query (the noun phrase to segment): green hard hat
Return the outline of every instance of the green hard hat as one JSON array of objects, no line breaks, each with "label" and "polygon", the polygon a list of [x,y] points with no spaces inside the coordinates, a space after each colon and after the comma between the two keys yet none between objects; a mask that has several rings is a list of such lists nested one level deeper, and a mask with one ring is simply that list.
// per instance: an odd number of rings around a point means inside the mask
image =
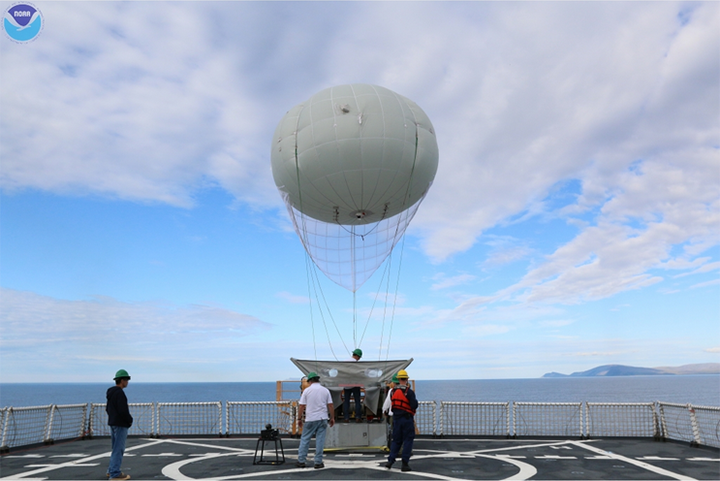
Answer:
[{"label": "green hard hat", "polygon": [[132,379],[131,378],[131,377],[126,370],[122,369],[121,369],[116,372],[114,379],[115,380],[122,378]]},{"label": "green hard hat", "polygon": [[394,374],[392,377],[391,382],[398,384],[399,384],[399,381],[397,377],[397,374]]},{"label": "green hard hat", "polygon": [[357,348],[359,349],[355,349],[352,353],[353,355],[357,355],[358,357],[362,357],[363,354],[361,349]]},{"label": "green hard hat", "polygon": [[319,380],[319,376],[318,374],[314,372],[309,372],[307,376],[307,380],[309,381],[314,378],[318,378]]}]

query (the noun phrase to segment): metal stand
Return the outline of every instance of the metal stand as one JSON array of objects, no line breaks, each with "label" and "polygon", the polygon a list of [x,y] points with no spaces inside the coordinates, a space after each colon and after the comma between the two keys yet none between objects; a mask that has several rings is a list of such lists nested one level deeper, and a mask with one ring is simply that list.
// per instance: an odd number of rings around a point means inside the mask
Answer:
[{"label": "metal stand", "polygon": [[[285,460],[284,452],[281,439],[279,438],[272,440],[274,442],[275,454],[275,460],[267,460],[263,459],[264,455],[265,443],[271,440],[266,440],[261,437],[257,442],[253,461],[253,465],[275,465],[284,464]],[[260,451],[259,461],[258,459],[258,450]],[[279,443],[279,449],[277,448]]]},{"label": "metal stand", "polygon": [[[257,442],[253,461],[253,465],[276,465],[283,464],[285,461],[284,450],[282,445],[282,441],[279,435],[279,431],[271,428],[273,427],[269,424],[266,425],[266,429],[261,431],[261,434]],[[275,454],[275,460],[265,460],[264,457],[265,443],[270,441],[274,442]],[[260,456],[258,460],[258,451],[260,451]]]}]

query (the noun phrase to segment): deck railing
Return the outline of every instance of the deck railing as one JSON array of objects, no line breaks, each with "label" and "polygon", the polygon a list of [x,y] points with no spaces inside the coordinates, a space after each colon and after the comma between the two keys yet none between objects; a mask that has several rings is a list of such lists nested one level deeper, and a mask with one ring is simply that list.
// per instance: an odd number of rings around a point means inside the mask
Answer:
[{"label": "deck railing", "polygon": [[[720,447],[720,407],[698,406],[660,402],[652,403],[609,403],[449,402],[421,401],[415,419],[418,434],[430,436],[484,436],[507,437],[539,436],[580,438],[593,437],[637,437],[685,441],[695,445]],[[297,401],[243,402],[218,402],[199,403],[130,403],[129,407],[134,420],[129,435],[150,437],[165,436],[211,435],[216,436],[257,435],[269,422],[284,435],[297,435]],[[6,452],[11,448],[60,440],[110,435],[104,404],[84,404],[0,408],[0,451]]]}]

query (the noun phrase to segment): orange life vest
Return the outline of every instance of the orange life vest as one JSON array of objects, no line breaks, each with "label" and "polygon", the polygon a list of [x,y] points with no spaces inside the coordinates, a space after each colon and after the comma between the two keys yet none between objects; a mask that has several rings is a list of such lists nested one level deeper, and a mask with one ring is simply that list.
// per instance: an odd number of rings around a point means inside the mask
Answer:
[{"label": "orange life vest", "polygon": [[416,411],[412,409],[408,400],[403,390],[396,388],[393,392],[391,399],[392,405],[392,409],[399,409],[407,412],[414,416]]}]

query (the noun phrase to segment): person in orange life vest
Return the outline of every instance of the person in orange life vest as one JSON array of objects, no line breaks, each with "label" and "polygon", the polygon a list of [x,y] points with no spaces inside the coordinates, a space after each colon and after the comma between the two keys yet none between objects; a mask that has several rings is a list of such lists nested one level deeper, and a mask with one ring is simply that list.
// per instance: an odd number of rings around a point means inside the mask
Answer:
[{"label": "person in orange life vest", "polygon": [[418,406],[418,402],[415,393],[410,388],[408,384],[408,373],[404,370],[400,370],[397,375],[399,386],[392,391],[391,401],[393,416],[393,420],[392,441],[387,463],[385,465],[386,468],[390,469],[394,463],[402,445],[402,453],[401,457],[402,463],[401,471],[411,471],[409,464],[409,459],[412,451],[415,434],[414,416]]}]

